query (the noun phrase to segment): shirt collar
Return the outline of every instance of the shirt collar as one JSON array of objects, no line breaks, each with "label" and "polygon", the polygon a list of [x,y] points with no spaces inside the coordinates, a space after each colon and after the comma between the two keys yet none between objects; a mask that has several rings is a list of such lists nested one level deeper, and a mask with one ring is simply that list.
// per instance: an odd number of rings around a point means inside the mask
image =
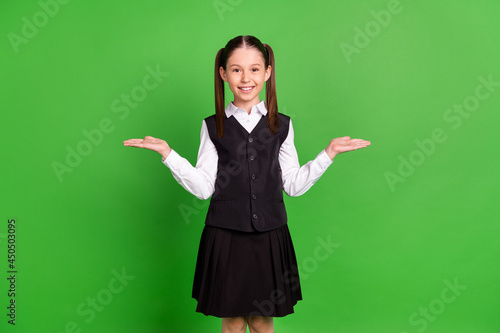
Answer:
[{"label": "shirt collar", "polygon": [[[229,103],[225,110],[225,114],[227,118],[228,118],[233,115],[238,111],[242,111],[246,113],[246,111],[237,107],[236,107],[233,102]],[[257,104],[252,107],[251,112],[251,113],[258,112],[262,114],[262,115],[266,115],[268,111],[267,110],[264,101],[259,101],[261,102]]]}]

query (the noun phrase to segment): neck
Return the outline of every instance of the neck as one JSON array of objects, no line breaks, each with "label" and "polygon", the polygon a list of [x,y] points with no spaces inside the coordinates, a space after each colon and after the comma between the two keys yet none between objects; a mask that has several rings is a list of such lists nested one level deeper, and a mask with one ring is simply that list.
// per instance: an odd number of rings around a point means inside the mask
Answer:
[{"label": "neck", "polygon": [[244,110],[249,114],[251,113],[252,107],[260,103],[259,99],[257,102],[253,101],[235,101],[234,100],[233,105],[239,108]]}]

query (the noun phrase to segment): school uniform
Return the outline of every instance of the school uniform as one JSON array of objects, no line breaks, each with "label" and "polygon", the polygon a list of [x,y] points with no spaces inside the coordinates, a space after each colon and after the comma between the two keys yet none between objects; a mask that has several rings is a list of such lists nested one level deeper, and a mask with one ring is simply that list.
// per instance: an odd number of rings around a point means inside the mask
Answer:
[{"label": "school uniform", "polygon": [[313,160],[301,167],[293,141],[293,129],[291,119],[286,115],[278,114],[279,124],[277,132],[272,135],[267,124],[268,113],[263,101],[253,107],[250,114],[230,103],[225,110],[224,127],[224,137],[217,138],[215,115],[203,119],[197,163],[195,167],[173,150],[163,162],[171,170],[174,177],[185,189],[200,199],[211,198],[200,243],[195,272],[192,295],[198,302],[197,312],[218,317],[229,317],[253,315],[280,317],[293,313],[293,306],[302,299],[296,257],[287,224],[287,217],[283,199],[283,190],[290,196],[297,196],[306,192],[323,174],[332,162],[324,150]]}]

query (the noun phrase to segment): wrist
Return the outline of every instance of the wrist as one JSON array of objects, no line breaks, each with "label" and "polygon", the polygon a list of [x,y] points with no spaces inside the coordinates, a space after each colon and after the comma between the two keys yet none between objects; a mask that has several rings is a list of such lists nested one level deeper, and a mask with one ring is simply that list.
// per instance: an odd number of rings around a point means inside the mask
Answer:
[{"label": "wrist", "polygon": [[338,153],[336,152],[332,149],[326,148],[325,151],[328,156],[332,161],[334,158]]},{"label": "wrist", "polygon": [[161,151],[160,153],[162,157],[162,159],[166,159],[170,153],[172,149],[173,148],[168,147],[167,149]]}]

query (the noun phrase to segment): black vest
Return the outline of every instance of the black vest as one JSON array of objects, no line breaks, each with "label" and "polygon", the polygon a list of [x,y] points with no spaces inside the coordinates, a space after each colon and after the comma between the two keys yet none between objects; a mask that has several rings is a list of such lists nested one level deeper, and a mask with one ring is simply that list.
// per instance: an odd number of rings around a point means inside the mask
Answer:
[{"label": "black vest", "polygon": [[262,232],[272,230],[285,225],[287,221],[285,206],[283,200],[283,191],[281,171],[278,158],[280,149],[288,134],[290,117],[278,113],[279,119],[279,128],[274,136],[270,131],[267,124],[268,114],[262,117],[253,130],[249,134],[232,115],[228,118],[224,116],[224,134],[222,138],[217,138],[215,114],[205,119],[210,138],[216,147],[218,155],[218,167],[214,193],[211,199],[205,222],[208,225],[247,232],[258,231]]}]

